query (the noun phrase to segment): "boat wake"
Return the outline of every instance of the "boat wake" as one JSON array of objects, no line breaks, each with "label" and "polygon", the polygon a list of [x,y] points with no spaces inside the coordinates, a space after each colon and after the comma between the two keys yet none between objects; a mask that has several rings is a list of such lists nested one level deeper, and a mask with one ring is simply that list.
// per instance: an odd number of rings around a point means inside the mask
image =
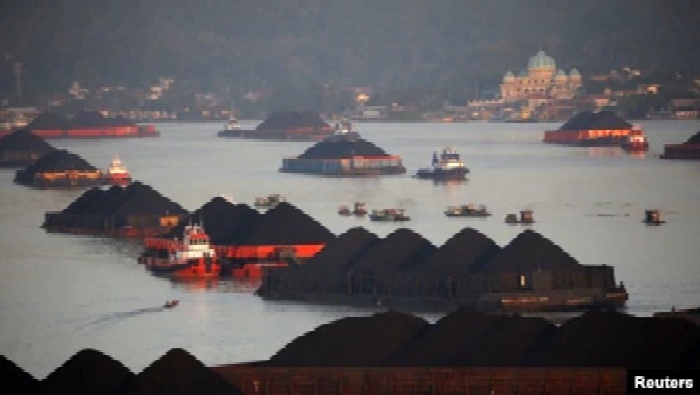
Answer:
[{"label": "boat wake", "polygon": [[128,311],[105,314],[98,318],[78,328],[77,331],[82,331],[86,330],[95,331],[112,324],[114,324],[123,320],[150,313],[155,313],[164,311],[169,309],[163,306],[158,306],[156,307],[144,308]]}]

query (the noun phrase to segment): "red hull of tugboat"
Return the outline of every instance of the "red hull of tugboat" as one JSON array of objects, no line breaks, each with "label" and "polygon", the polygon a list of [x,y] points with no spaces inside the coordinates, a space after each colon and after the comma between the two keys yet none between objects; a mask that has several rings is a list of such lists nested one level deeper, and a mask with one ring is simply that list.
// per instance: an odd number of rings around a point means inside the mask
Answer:
[{"label": "red hull of tugboat", "polygon": [[166,259],[158,258],[146,258],[143,263],[145,263],[146,267],[154,273],[166,275],[179,279],[202,278],[215,278],[219,277],[221,270],[221,266],[215,259],[208,263],[203,258],[193,259],[186,262],[181,262],[173,263]]},{"label": "red hull of tugboat", "polygon": [[131,177],[109,176],[104,179],[105,180],[104,184],[108,186],[120,186],[125,187],[129,185],[132,181]]},{"label": "red hull of tugboat", "polygon": [[644,152],[648,151],[650,145],[646,142],[642,143],[623,143],[621,146],[622,149],[627,152]]}]

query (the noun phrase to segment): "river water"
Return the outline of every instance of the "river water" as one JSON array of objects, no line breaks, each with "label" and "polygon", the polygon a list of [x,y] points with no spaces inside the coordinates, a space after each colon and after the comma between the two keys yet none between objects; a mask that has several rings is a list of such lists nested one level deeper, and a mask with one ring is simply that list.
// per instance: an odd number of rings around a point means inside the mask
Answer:
[{"label": "river water", "polygon": [[[98,167],[106,167],[113,155],[119,154],[134,177],[191,211],[223,193],[250,205],[256,197],[278,192],[337,234],[361,225],[383,237],[401,226],[409,227],[439,246],[465,226],[473,227],[504,246],[524,228],[504,225],[503,216],[527,208],[533,209],[536,222],[533,229],[554,241],[582,263],[614,265],[618,281],[624,281],[629,293],[628,312],[642,316],[673,307],[700,307],[700,162],[658,160],[664,144],[683,142],[700,128],[700,122],[684,121],[641,122],[650,140],[650,153],[631,156],[616,148],[577,148],[541,144],[542,130],[557,128],[560,124],[425,124],[363,123],[355,125],[362,135],[387,151],[402,156],[409,173],[430,164],[432,152],[452,145],[462,154],[471,170],[468,183],[438,184],[405,176],[347,179],[277,173],[282,157],[300,155],[311,143],[248,141],[215,137],[219,124],[161,124],[162,137],[152,139],[51,141],[54,146],[71,150]],[[184,348],[208,365],[266,359],[294,338],[323,324],[344,316],[370,314],[358,309],[262,301],[251,292],[255,285],[227,282],[179,285],[148,274],[135,260],[140,252],[139,243],[95,237],[45,233],[40,227],[45,211],[62,210],[83,191],[40,191],[12,184],[13,170],[1,169],[0,178],[0,352],[36,377],[42,379],[77,351],[84,348],[101,349],[137,373],[174,346]],[[413,220],[401,225],[372,223],[368,220],[337,216],[338,205],[364,200],[370,208],[405,208]],[[447,205],[486,203],[495,216],[487,219],[448,219],[441,213]],[[667,223],[656,228],[641,223],[645,209],[660,209]],[[180,299],[180,307],[164,311],[160,307],[166,299]],[[242,127],[253,127],[260,122],[248,121]],[[432,321],[440,316],[424,316]]]}]

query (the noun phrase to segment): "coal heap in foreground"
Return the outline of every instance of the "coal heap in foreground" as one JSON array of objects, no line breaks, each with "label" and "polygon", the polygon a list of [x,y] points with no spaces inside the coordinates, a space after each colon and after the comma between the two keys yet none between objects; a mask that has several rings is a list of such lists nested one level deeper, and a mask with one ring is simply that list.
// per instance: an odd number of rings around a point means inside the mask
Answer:
[{"label": "coal heap in foreground", "polygon": [[94,394],[113,394],[133,380],[135,376],[129,369],[119,362],[99,351],[88,349],[84,349],[74,355],[61,366],[54,371],[41,382],[41,394],[48,394]]},{"label": "coal heap in foreground", "polygon": [[344,318],[321,326],[295,339],[273,356],[265,365],[279,367],[283,366],[404,367],[539,367],[561,368],[570,367],[671,368],[699,367],[688,358],[700,344],[700,326],[680,318],[639,318],[620,313],[587,313],[557,327],[540,317],[500,316],[474,312],[463,308],[446,315],[433,325],[413,315],[395,312],[379,313],[369,317]]}]

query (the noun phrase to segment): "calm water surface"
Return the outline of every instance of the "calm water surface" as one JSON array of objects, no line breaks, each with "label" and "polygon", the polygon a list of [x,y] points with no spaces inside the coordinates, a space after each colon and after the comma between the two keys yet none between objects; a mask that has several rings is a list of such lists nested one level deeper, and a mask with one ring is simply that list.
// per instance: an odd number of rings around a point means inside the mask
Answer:
[{"label": "calm water surface", "polygon": [[[98,167],[106,167],[113,154],[119,154],[136,179],[149,185],[191,211],[218,195],[229,194],[238,202],[252,203],[255,197],[278,192],[337,234],[360,225],[383,237],[399,227],[336,215],[338,205],[364,200],[370,208],[404,207],[413,220],[405,224],[439,246],[463,227],[472,226],[504,246],[524,228],[504,225],[503,217],[524,208],[533,208],[537,222],[533,228],[562,247],[583,264],[613,264],[617,279],[624,282],[630,294],[629,312],[644,316],[663,309],[700,306],[700,162],[657,160],[666,143],[681,143],[700,128],[700,122],[642,122],[652,148],[647,155],[630,156],[615,148],[573,148],[541,144],[542,130],[556,128],[560,124],[410,124],[366,123],[356,125],[364,137],[393,154],[401,155],[410,173],[430,163],[432,152],[449,145],[459,149],[472,172],[467,183],[440,185],[404,176],[356,179],[342,179],[277,173],[282,157],[299,155],[310,143],[259,142],[216,138],[217,124],[159,124],[162,138],[113,141],[56,141],[51,144],[74,151]],[[296,337],[324,323],[345,316],[370,314],[358,309],[264,302],[250,293],[254,285],[226,282],[182,285],[151,276],[135,260],[141,250],[137,243],[92,237],[45,233],[40,227],[45,211],[61,210],[83,192],[79,191],[38,191],[12,184],[13,170],[0,171],[0,352],[40,379],[44,377],[78,350],[89,347],[105,351],[138,372],[172,347],[184,347],[208,365],[264,359]],[[486,203],[495,216],[488,219],[448,219],[441,213],[447,205]],[[640,223],[645,209],[660,208],[668,224],[650,228]],[[164,312],[159,307],[167,299],[181,299],[180,307]],[[258,122],[243,122],[253,128]]]}]

